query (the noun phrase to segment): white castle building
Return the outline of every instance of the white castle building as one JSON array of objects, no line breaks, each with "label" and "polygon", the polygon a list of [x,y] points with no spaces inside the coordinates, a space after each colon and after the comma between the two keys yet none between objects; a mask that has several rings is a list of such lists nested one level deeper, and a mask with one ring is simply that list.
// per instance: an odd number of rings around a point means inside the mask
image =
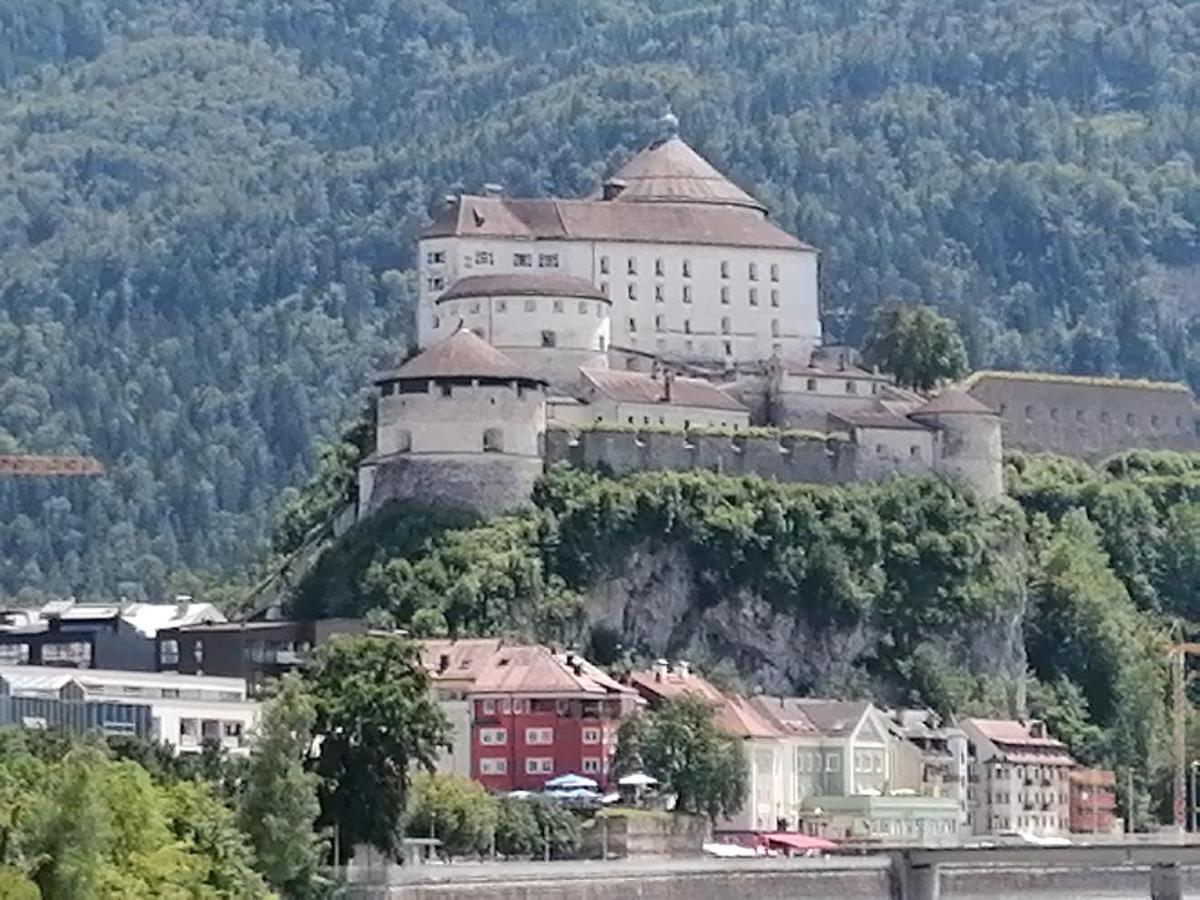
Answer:
[{"label": "white castle building", "polygon": [[644,368],[647,357],[726,368],[778,358],[789,364],[806,365],[821,341],[817,251],[773,224],[761,203],[727,179],[675,134],[641,151],[604,184],[596,196],[584,199],[519,199],[493,194],[452,196],[420,238],[419,347],[424,348],[451,334],[462,322],[516,359],[545,359],[548,373],[572,375],[580,365],[598,366],[606,352],[614,368]]},{"label": "white castle building", "polygon": [[[451,197],[419,238],[418,355],[378,377],[377,450],[359,468],[360,515],[392,499],[413,499],[498,512],[524,503],[546,463],[562,460],[617,470],[708,468],[797,481],[842,481],[932,470],[966,483],[985,497],[1002,492],[1000,422],[989,408],[958,391],[931,400],[896,388],[887,376],[858,367],[850,350],[821,347],[816,250],[771,223],[764,206],[721,174],[675,134],[671,118],[672,134],[642,150],[588,199],[516,199],[495,192]],[[751,424],[806,428],[829,436],[737,439],[712,434],[713,427],[735,435]],[[687,438],[643,439],[631,429],[687,431]],[[583,446],[580,433],[602,431]]]}]

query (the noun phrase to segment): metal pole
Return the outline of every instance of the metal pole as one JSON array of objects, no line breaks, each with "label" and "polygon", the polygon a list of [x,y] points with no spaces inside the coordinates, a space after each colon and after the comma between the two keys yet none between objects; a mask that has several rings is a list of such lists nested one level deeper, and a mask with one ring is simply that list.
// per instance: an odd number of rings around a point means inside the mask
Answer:
[{"label": "metal pole", "polygon": [[1134,785],[1133,768],[1128,768],[1127,773],[1126,828],[1126,833],[1132,833],[1134,829]]},{"label": "metal pole", "polygon": [[1190,811],[1190,826],[1189,830],[1194,833],[1197,829],[1197,811],[1196,807],[1197,799],[1196,770],[1197,764],[1195,760],[1189,765],[1188,776],[1189,799]]}]

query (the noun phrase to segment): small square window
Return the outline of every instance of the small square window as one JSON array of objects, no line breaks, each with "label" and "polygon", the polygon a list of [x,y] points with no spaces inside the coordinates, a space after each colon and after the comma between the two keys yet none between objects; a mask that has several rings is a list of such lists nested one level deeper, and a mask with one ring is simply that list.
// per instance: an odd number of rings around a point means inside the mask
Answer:
[{"label": "small square window", "polygon": [[588,307],[586,301],[580,301],[578,304],[578,313],[582,315],[586,315]]},{"label": "small square window", "polygon": [[533,263],[533,258],[531,253],[515,253],[513,256],[513,263],[514,267],[522,268],[527,267],[532,267]]},{"label": "small square window", "polygon": [[562,299],[555,299],[553,302],[553,311],[556,313],[562,313],[564,309],[564,305]]},{"label": "small square window", "polygon": [[559,256],[556,254],[539,254],[539,268],[558,268],[559,264]]},{"label": "small square window", "polygon": [[601,274],[610,274],[610,260],[608,256],[601,256],[599,265]]},{"label": "small square window", "polygon": [[536,300],[529,298],[524,301],[524,310],[527,312],[536,312]]}]

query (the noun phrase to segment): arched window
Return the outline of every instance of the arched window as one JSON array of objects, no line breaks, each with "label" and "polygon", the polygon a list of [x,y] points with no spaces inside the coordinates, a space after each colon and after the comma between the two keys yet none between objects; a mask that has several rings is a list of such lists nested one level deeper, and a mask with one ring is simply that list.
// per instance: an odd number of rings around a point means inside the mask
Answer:
[{"label": "arched window", "polygon": [[483,452],[503,452],[504,446],[503,431],[498,428],[489,428],[484,431],[483,438]]}]

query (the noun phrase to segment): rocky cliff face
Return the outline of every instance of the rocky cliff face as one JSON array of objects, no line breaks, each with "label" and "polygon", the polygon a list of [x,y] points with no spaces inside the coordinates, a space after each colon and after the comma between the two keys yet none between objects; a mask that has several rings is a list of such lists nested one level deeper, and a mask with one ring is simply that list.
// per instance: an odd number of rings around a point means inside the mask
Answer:
[{"label": "rocky cliff face", "polygon": [[[875,653],[883,633],[868,623],[837,627],[815,624],[803,617],[779,612],[750,591],[722,597],[711,596],[697,578],[693,564],[680,546],[646,542],[627,555],[621,572],[594,585],[588,596],[588,624],[594,629],[602,628],[618,636],[623,646],[642,656],[730,663],[747,684],[769,692],[835,692],[842,686],[868,687],[883,700],[897,687],[885,681],[867,685],[864,665]],[[1027,670],[1022,628],[1025,601],[1018,597],[991,618],[973,622],[970,628],[929,635],[929,640],[952,660],[976,674],[998,676],[1018,682]]]}]

